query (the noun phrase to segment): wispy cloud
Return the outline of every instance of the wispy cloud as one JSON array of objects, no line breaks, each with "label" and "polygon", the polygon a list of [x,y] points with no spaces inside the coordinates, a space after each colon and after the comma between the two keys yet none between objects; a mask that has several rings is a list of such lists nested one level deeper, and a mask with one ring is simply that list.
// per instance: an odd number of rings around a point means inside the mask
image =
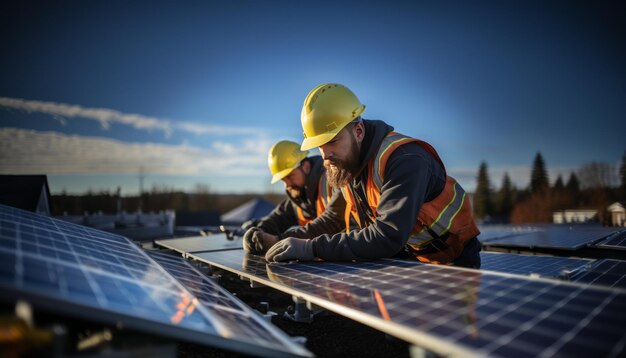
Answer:
[{"label": "wispy cloud", "polygon": [[68,135],[56,132],[44,132],[13,128],[0,128],[0,174],[105,174],[136,174],[141,166],[146,172],[154,174],[181,175],[241,176],[258,175],[267,175],[266,154],[272,143],[268,140],[256,138],[235,144],[214,142],[210,149],[200,148],[187,145],[169,145],[150,143],[128,143],[105,138]]},{"label": "wispy cloud", "polygon": [[212,134],[217,135],[228,135],[260,133],[260,128],[232,126],[209,125],[200,123],[188,122],[176,122],[168,119],[145,116],[144,115],[123,113],[112,109],[102,108],[90,108],[69,104],[12,98],[0,97],[0,107],[24,111],[30,113],[34,112],[48,114],[53,118],[60,121],[64,126],[66,123],[65,118],[77,118],[97,121],[103,129],[109,129],[112,123],[117,123],[130,126],[136,129],[162,131],[166,136],[170,136],[174,131],[180,131],[200,135]]}]

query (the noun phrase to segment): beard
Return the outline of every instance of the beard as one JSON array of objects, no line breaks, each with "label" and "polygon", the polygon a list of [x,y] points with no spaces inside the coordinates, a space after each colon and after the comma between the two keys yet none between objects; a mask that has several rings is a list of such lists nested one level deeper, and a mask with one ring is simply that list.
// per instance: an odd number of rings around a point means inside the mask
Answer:
[{"label": "beard", "polygon": [[286,188],[286,190],[288,194],[291,198],[298,198],[302,195],[303,191],[304,188],[292,186],[290,186]]},{"label": "beard", "polygon": [[324,166],[327,171],[327,178],[330,185],[335,188],[340,188],[349,184],[358,170],[359,148],[355,138],[351,136],[351,149],[346,159],[338,159],[338,158],[326,160],[324,162]]}]

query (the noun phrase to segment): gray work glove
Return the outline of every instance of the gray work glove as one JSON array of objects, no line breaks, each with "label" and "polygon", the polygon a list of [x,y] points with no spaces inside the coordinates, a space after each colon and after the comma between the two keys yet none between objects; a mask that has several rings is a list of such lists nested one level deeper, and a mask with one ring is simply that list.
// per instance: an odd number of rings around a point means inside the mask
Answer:
[{"label": "gray work glove", "polygon": [[269,249],[265,256],[266,260],[270,262],[286,261],[291,260],[310,261],[314,259],[313,246],[312,240],[289,237],[278,242]]},{"label": "gray work glove", "polygon": [[252,240],[253,237],[255,232],[259,230],[259,229],[255,227],[251,227],[253,228],[248,229],[243,236],[243,248],[245,252],[250,253],[255,253],[254,244]]},{"label": "gray work glove", "polygon": [[243,240],[243,245],[244,251],[253,254],[262,254],[264,253],[277,242],[278,242],[280,237],[266,233],[259,228],[253,227],[248,230],[244,235]]}]

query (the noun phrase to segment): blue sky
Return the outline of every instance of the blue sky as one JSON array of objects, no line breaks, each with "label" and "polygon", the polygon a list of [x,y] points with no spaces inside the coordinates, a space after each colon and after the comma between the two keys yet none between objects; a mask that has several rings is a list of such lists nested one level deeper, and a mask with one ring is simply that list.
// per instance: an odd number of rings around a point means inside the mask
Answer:
[{"label": "blue sky", "polygon": [[495,188],[506,170],[519,187],[527,186],[533,157],[540,150],[549,168],[551,181],[595,160],[617,166],[624,152],[626,128],[626,6],[618,1],[491,1],[395,2],[207,1],[187,2],[67,1],[41,4],[35,1],[4,1],[0,9],[0,174],[48,174],[52,193],[121,188],[124,195],[138,192],[140,169],[145,173],[144,189],[156,186],[193,191],[198,183],[220,192],[258,192],[281,189],[280,184],[270,185],[265,153],[274,142],[282,139],[301,140],[300,109],[307,92],[319,83],[336,82],[349,86],[367,107],[364,118],[385,120],[400,132],[429,141],[436,147],[451,173],[469,190],[473,190],[480,161],[486,161]]}]

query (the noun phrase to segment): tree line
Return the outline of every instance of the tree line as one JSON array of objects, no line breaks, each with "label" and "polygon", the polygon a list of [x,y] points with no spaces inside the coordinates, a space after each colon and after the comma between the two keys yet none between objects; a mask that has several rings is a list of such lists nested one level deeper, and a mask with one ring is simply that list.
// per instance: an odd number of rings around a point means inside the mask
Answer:
[{"label": "tree line", "polygon": [[608,225],[611,218],[606,211],[607,207],[614,202],[626,202],[626,150],[617,171],[612,165],[601,162],[593,162],[582,166],[576,172],[572,172],[565,181],[560,174],[551,185],[543,156],[538,152],[534,159],[530,176],[530,182],[527,188],[518,189],[513,185],[509,174],[505,172],[499,189],[494,191],[489,176],[487,163],[483,161],[480,165],[477,176],[477,184],[472,203],[475,216],[479,221],[487,223],[552,223],[552,215],[555,211],[571,209],[590,209],[598,211],[598,221],[603,224]]},{"label": "tree line", "polygon": [[[96,191],[89,190],[85,194],[77,195],[63,193],[51,196],[52,206],[52,214],[56,216],[65,215],[82,215],[86,213],[90,214],[100,212],[108,214],[118,213],[118,211],[133,212],[140,210],[144,212],[158,212],[166,210],[174,210],[178,212],[197,212],[204,211],[222,214],[250,200],[259,196],[259,194],[250,193],[244,194],[219,194],[210,191],[208,185],[197,184],[192,192],[188,193],[164,186],[154,186],[151,190],[145,191],[139,195],[122,197],[119,188],[116,193],[108,190]],[[275,194],[270,193],[261,195],[264,199],[277,204],[285,198],[285,194]]]},{"label": "tree line", "polygon": [[[480,222],[503,223],[552,223],[552,212],[560,210],[585,208],[598,210],[600,223],[608,224],[609,217],[606,212],[607,206],[616,201],[626,202],[626,151],[616,174],[613,166],[600,162],[594,162],[584,165],[566,179],[559,175],[551,185],[543,156],[538,151],[533,162],[528,188],[517,188],[513,183],[508,173],[504,173],[499,190],[494,190],[490,179],[486,161],[480,164],[477,177],[477,183],[472,202],[475,216]],[[134,212],[138,210],[145,212],[158,212],[164,210],[175,210],[179,212],[211,211],[222,214],[260,195],[257,194],[219,194],[210,191],[207,185],[197,184],[193,191],[189,193],[162,186],[156,186],[140,195],[122,197],[119,192],[101,191],[95,192],[91,190],[81,195],[72,195],[64,192],[52,196],[52,207],[53,215],[81,215],[85,213],[115,213],[119,211]],[[284,199],[285,194],[261,194],[264,199],[277,204]]]}]

